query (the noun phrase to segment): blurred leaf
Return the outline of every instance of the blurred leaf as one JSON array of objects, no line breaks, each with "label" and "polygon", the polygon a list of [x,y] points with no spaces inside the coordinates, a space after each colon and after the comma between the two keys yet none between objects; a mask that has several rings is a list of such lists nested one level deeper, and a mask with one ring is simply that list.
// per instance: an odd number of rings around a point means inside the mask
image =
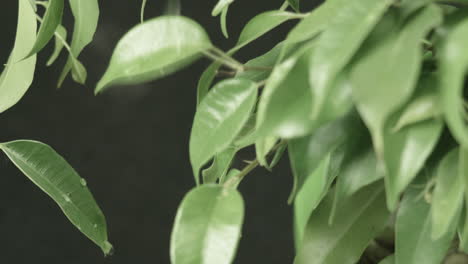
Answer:
[{"label": "blurred leaf", "polygon": [[234,51],[239,49],[263,35],[274,28],[287,21],[291,19],[297,18],[297,14],[289,12],[274,10],[276,11],[268,11],[260,14],[251,19],[245,26],[240,35]]},{"label": "blurred leaf", "polygon": [[312,213],[326,194],[328,190],[329,172],[331,153],[329,153],[322,159],[318,163],[315,169],[305,181],[302,187],[295,197],[294,202],[294,233],[296,249],[298,250],[300,247],[306,225],[309,218]]},{"label": "blurred leaf", "polygon": [[390,215],[385,206],[385,196],[382,182],[378,182],[362,189],[351,197],[342,202],[342,210],[337,212],[336,221],[331,225],[327,222],[332,209],[334,193],[330,192],[309,218],[300,250],[295,260],[294,264],[355,264],[358,260],[371,240],[377,236],[384,228],[388,220]]},{"label": "blurred leaf", "polygon": [[56,30],[56,35],[57,33],[60,37],[55,36],[54,50],[52,54],[46,64],[48,66],[52,65],[56,60],[59,56],[64,46],[64,40],[68,39],[67,38],[67,32],[66,28],[59,24]]},{"label": "blurred leaf", "polygon": [[424,190],[410,187],[406,192],[399,208],[396,221],[396,236],[395,263],[416,264],[424,263],[427,264],[440,264],[444,258],[449,247],[450,247],[455,231],[456,224],[452,227],[450,232],[446,234],[438,240],[431,239],[431,228],[432,226],[430,212],[430,206],[423,198],[420,194]]},{"label": "blurred leaf", "polygon": [[227,21],[228,7],[227,7],[225,8],[224,8],[221,14],[220,19],[221,26],[222,32],[225,37],[225,38],[229,38],[229,36],[227,28]]},{"label": "blurred leaf", "polygon": [[[334,14],[331,18],[328,28],[318,37],[316,48],[311,59],[310,72],[310,77],[311,91],[313,99],[312,110],[312,116],[315,118],[320,115],[327,99],[336,77],[340,74],[371,31],[383,15],[393,1],[389,0],[382,0],[378,1],[372,0],[355,0],[342,5]],[[372,76],[370,73],[368,77]]]},{"label": "blurred leaf", "polygon": [[[237,73],[236,77],[243,78],[258,82],[267,79],[271,73],[273,68],[275,65],[280,54],[281,50],[283,46],[283,42],[281,42],[271,49],[271,50],[264,54],[248,61],[245,66],[253,69]],[[271,67],[271,69],[268,68]]]},{"label": "blurred leaf", "polygon": [[392,129],[392,131],[397,131],[409,125],[430,119],[437,117],[441,112],[438,98],[436,89],[437,81],[433,76],[428,77],[420,79],[419,84],[418,84],[420,92],[417,91],[417,93],[407,106],[405,108],[395,125]]},{"label": "blurred leaf", "polygon": [[98,0],[69,0],[70,5],[75,21],[74,30],[71,45],[71,53],[61,74],[58,83],[59,88],[68,74],[70,70],[76,70],[79,68],[73,67],[74,63],[73,58],[78,59],[81,52],[92,40],[94,36],[97,27],[99,16],[99,9]]},{"label": "blurred leaf", "polygon": [[260,165],[268,168],[269,165],[267,159],[266,160],[267,155],[271,152],[275,145],[278,140],[278,138],[274,137],[264,137],[260,138],[255,141],[255,145],[256,157]]},{"label": "blurred leaf", "polygon": [[386,171],[386,189],[388,206],[392,211],[396,208],[400,195],[423,167],[427,159],[434,149],[442,132],[443,124],[441,121],[429,120],[406,127],[395,133],[386,133],[384,137],[384,144],[387,146],[384,150],[384,160]]},{"label": "blurred leaf", "polygon": [[36,15],[29,0],[18,0],[19,7],[18,10],[18,21],[15,42],[6,66],[0,76],[0,113],[1,113],[13,106],[21,99],[28,89],[33,80],[36,61],[36,56],[34,55],[26,59],[24,59],[31,50],[36,39],[36,27],[37,29]]},{"label": "blurred leaf", "polygon": [[183,200],[178,210],[171,238],[171,263],[176,264],[196,264],[200,263],[209,264],[228,264],[232,263],[240,236],[244,213],[244,204],[241,195],[234,189],[224,189],[220,186],[212,185],[204,185],[194,189],[187,194]]},{"label": "blurred leaf", "polygon": [[464,187],[464,197],[465,205],[462,211],[459,228],[459,237],[460,241],[459,246],[460,250],[464,252],[464,253],[468,253],[468,214],[466,213],[466,209],[468,202],[468,151],[465,147],[460,149],[459,168],[459,175],[462,179]]},{"label": "blurred leaf", "polygon": [[387,257],[386,258],[379,262],[379,264],[395,264],[395,256],[393,255],[391,255]]},{"label": "blurred leaf", "polygon": [[222,13],[224,9],[228,9],[227,8],[230,4],[234,2],[234,0],[219,0],[217,4],[215,6],[212,11],[212,16],[217,16]]},{"label": "blurred leaf", "polygon": [[242,79],[231,79],[219,83],[211,90],[203,100],[197,110],[195,116],[191,133],[189,150],[191,163],[193,168],[194,175],[197,183],[199,182],[199,169],[206,163],[216,154],[224,150],[231,144],[247,121],[255,105],[257,97],[257,85],[250,81]]},{"label": "blurred leaf", "polygon": [[96,93],[100,92],[106,87],[117,84],[139,84],[165,76],[188,65],[198,58],[201,54],[212,46],[209,38],[203,28],[191,19],[179,16],[163,16],[145,22],[138,25],[132,29],[120,40],[115,49],[108,68],[106,72],[96,87]]},{"label": "blurred leaf", "polygon": [[274,153],[273,157],[270,163],[267,168],[270,170],[272,170],[279,162],[284,154],[285,151],[287,147],[287,144],[281,144],[276,150]]},{"label": "blurred leaf", "polygon": [[375,148],[378,156],[382,155],[384,148],[383,130],[390,115],[400,108],[410,97],[415,89],[421,66],[422,54],[421,41],[431,29],[442,22],[442,11],[436,6],[431,5],[420,12],[405,24],[400,31],[395,23],[392,30],[386,32],[384,36],[373,45],[363,47],[363,52],[352,69],[351,79],[353,84],[353,95],[360,113],[365,122],[371,131]]},{"label": "blurred leaf", "polygon": [[[100,247],[106,255],[112,250],[112,246],[107,239],[107,230],[105,218],[83,180],[69,164],[58,154],[50,147],[39,142],[26,140],[20,140],[0,144],[0,147],[14,164],[35,184],[52,198],[59,206],[68,218],[79,230]],[[28,4],[26,0],[20,0]]]},{"label": "blurred leaf", "polygon": [[289,198],[289,202],[293,200],[297,192],[299,192],[306,181],[314,172],[325,157],[339,146],[351,140],[357,135],[362,134],[365,129],[355,113],[353,112],[323,126],[318,129],[312,134],[301,138],[290,140],[288,150],[292,169],[294,177],[294,182],[293,189]]},{"label": "blurred leaf", "polygon": [[434,0],[401,0],[399,4],[399,10],[400,8],[399,14],[400,20],[403,21],[420,9],[434,2]]},{"label": "blurred leaf", "polygon": [[299,10],[300,4],[300,0],[287,0],[290,6],[297,12],[301,11]]},{"label": "blurred leaf", "polygon": [[29,57],[37,53],[44,48],[47,44],[52,38],[57,28],[60,24],[62,19],[64,4],[64,0],[49,0],[46,11],[42,20],[41,25],[37,34],[37,38],[32,49],[26,57]]},{"label": "blurred leaf", "polygon": [[452,134],[459,143],[464,146],[468,146],[468,130],[466,126],[465,117],[464,100],[463,95],[466,69],[468,65],[468,52],[465,51],[468,44],[468,20],[465,15],[465,19],[461,22],[455,25],[448,35],[443,46],[440,51],[439,61],[440,59],[440,88],[439,90],[442,102],[442,107],[447,124]]},{"label": "blurred leaf", "polygon": [[439,164],[437,170],[436,183],[432,199],[431,216],[432,214],[432,237],[434,240],[442,237],[447,234],[451,234],[453,228],[451,228],[456,218],[458,217],[457,214],[463,206],[464,190],[465,192],[463,176],[459,174],[459,154],[460,150],[457,148],[446,155]]},{"label": "blurred leaf", "polygon": [[228,147],[227,149],[215,155],[213,162],[210,167],[202,171],[203,183],[215,183],[218,179],[222,182],[224,182],[225,175],[226,175],[233,160],[237,151],[235,147]]}]

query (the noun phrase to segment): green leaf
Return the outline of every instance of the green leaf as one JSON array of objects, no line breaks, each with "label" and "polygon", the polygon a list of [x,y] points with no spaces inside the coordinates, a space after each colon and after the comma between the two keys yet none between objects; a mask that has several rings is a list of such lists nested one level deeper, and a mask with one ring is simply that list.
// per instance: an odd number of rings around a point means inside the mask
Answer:
[{"label": "green leaf", "polygon": [[227,149],[215,155],[213,162],[210,167],[202,171],[203,183],[215,183],[219,179],[221,183],[224,182],[225,175],[226,175],[233,160],[237,151],[235,147],[228,147]]},{"label": "green leaf", "polygon": [[395,256],[393,255],[391,255],[387,257],[386,258],[379,262],[379,264],[395,264]]},{"label": "green leaf", "polygon": [[244,213],[244,204],[241,195],[234,189],[223,189],[222,187],[213,185],[203,185],[189,192],[183,200],[178,210],[171,238],[171,263],[176,264],[228,264],[232,263],[240,236]]},{"label": "green leaf", "polygon": [[27,56],[28,57],[37,53],[44,48],[51,39],[52,39],[57,28],[60,24],[62,20],[63,11],[64,7],[64,0],[49,0],[45,14],[38,32],[37,34],[37,38],[35,42],[33,47]]},{"label": "green leaf", "polygon": [[221,14],[220,19],[221,26],[222,32],[225,37],[225,38],[229,38],[229,36],[227,28],[227,21],[228,7],[227,7],[225,8],[224,8]]},{"label": "green leaf", "polygon": [[268,168],[269,165],[267,159],[267,155],[271,152],[278,140],[278,138],[274,137],[263,137],[265,138],[260,138],[255,141],[255,145],[256,157],[260,165]]},{"label": "green leaf", "polygon": [[[105,218],[89,190],[84,183],[85,182],[65,160],[50,147],[39,142],[26,140],[20,140],[0,144],[0,147],[14,164],[35,184],[52,198],[58,205],[71,222],[84,234],[101,248],[106,255],[112,250],[112,246],[107,239],[107,230]],[[23,2],[29,4],[26,0],[20,0]]]},{"label": "green leaf", "polygon": [[360,113],[371,132],[377,153],[380,157],[384,151],[383,132],[387,119],[409,99],[415,89],[421,67],[422,53],[421,41],[431,29],[442,22],[442,11],[436,6],[430,5],[409,20],[400,30],[395,23],[393,29],[383,33],[387,36],[376,41],[370,47],[365,45],[361,54],[352,68],[351,78],[353,85],[353,95]]},{"label": "green leaf", "polygon": [[84,66],[81,62],[74,58],[72,58],[72,65],[73,70],[72,73],[72,77],[74,81],[80,84],[84,84],[86,80],[87,76],[87,72],[85,67]]},{"label": "green leaf", "polygon": [[431,120],[418,123],[407,127],[395,133],[388,133],[384,136],[384,140],[386,147],[384,151],[384,160],[386,171],[386,189],[388,206],[392,211],[396,208],[400,195],[408,185],[417,175],[434,149],[442,132],[443,124],[441,121]]},{"label": "green leaf", "polygon": [[13,106],[21,99],[28,89],[33,80],[36,61],[36,56],[33,55],[26,59],[24,59],[31,50],[36,39],[36,26],[37,28],[36,15],[29,0],[19,0],[18,16],[18,20],[15,43],[7,64],[0,77],[0,113],[1,113]]},{"label": "green leaf", "polygon": [[442,102],[442,107],[446,122],[453,136],[461,145],[468,146],[468,130],[465,123],[465,119],[464,100],[463,95],[466,69],[468,65],[468,53],[465,51],[468,43],[468,19],[465,18],[462,22],[458,23],[450,32],[447,37],[443,46],[440,51],[439,61],[440,71],[440,88],[439,90]]},{"label": "green leaf", "polygon": [[101,92],[106,87],[117,84],[137,84],[157,79],[172,73],[188,65],[201,56],[201,53],[212,47],[211,43],[208,36],[202,27],[192,20],[188,18],[180,16],[162,16],[145,22],[136,26],[127,33],[118,43],[113,53],[108,69],[97,85],[96,89],[96,93]]},{"label": "green leaf", "polygon": [[241,48],[283,23],[294,18],[298,18],[297,14],[289,12],[274,10],[276,11],[268,11],[260,14],[251,19],[245,26],[240,35],[237,43],[234,49],[237,50]]},{"label": "green leaf", "polygon": [[468,215],[466,212],[466,206],[468,199],[468,151],[465,147],[460,149],[459,170],[459,177],[461,177],[463,181],[465,192],[464,190],[464,195],[465,205],[462,212],[460,221],[459,234],[460,241],[459,246],[460,250],[466,253],[468,252]]},{"label": "green leaf", "polygon": [[340,74],[384,13],[393,1],[389,0],[382,0],[378,1],[372,0],[356,0],[342,5],[332,17],[328,28],[319,36],[314,54],[311,59],[310,74],[311,91],[314,99],[313,102],[312,115],[314,118],[321,114],[322,110],[331,88],[338,74]]},{"label": "green leaf", "polygon": [[197,87],[197,106],[199,106],[201,102],[209,91],[210,87],[214,80],[217,74],[219,69],[222,65],[222,63],[217,61],[215,61],[208,66],[202,74],[198,82]]},{"label": "green leaf", "polygon": [[216,154],[226,149],[234,140],[248,119],[255,105],[257,97],[257,85],[250,81],[242,79],[231,79],[219,83],[213,88],[203,100],[199,106],[195,115],[190,140],[189,150],[191,163],[197,184],[200,178],[198,177],[200,168],[212,158]]},{"label": "green leaf", "polygon": [[289,5],[297,12],[301,11],[299,10],[300,4],[299,0],[288,0]]},{"label": "green leaf", "polygon": [[226,10],[228,6],[234,2],[234,0],[219,0],[217,4],[215,6],[212,11],[212,16],[217,16],[222,13],[225,8]]},{"label": "green leaf", "polygon": [[67,36],[67,32],[66,28],[61,25],[58,25],[58,26],[55,33],[59,35],[59,37],[55,36],[54,50],[52,54],[46,64],[48,66],[52,65],[56,60],[59,56],[64,46],[64,40],[66,40]]},{"label": "green leaf", "polygon": [[456,225],[450,229],[452,230],[439,239],[435,240],[431,239],[431,231],[432,223],[430,213],[430,206],[423,198],[420,194],[423,190],[410,187],[405,194],[398,211],[396,219],[396,242],[395,263],[416,264],[424,263],[431,264],[441,264],[451,243],[455,232]]},{"label": "green leaf", "polygon": [[403,21],[422,8],[434,2],[434,0],[401,0],[399,4],[399,10],[400,8],[399,16],[401,21]]},{"label": "green leaf", "polygon": [[242,172],[241,171],[237,169],[231,169],[226,176],[226,178],[224,182],[230,182],[232,188],[237,188],[240,183],[240,181],[243,179],[241,178],[236,178],[234,181],[234,177],[237,177],[238,174]]},{"label": "green leaf", "polygon": [[294,264],[352,264],[357,263],[361,255],[371,240],[377,236],[384,228],[388,220],[390,215],[385,206],[385,196],[382,182],[378,182],[364,188],[342,203],[343,210],[338,211],[336,219],[332,225],[329,225],[328,219],[332,209],[333,201],[333,192],[329,193],[311,216],[308,221],[300,251],[295,260]]},{"label": "green leaf", "polygon": [[437,170],[436,184],[432,199],[432,203],[431,212],[433,225],[432,228],[432,239],[438,239],[451,232],[451,226],[457,217],[457,213],[462,209],[465,188],[464,187],[464,178],[466,176],[459,173],[459,154],[460,150],[457,148],[449,153],[443,158],[438,167]]},{"label": "green leaf", "polygon": [[277,61],[283,46],[282,41],[266,53],[260,56],[250,60],[244,64],[246,68],[250,68],[253,70],[248,70],[237,73],[236,77],[243,78],[258,82],[262,81],[266,79],[270,76],[271,72]]},{"label": "green leaf", "polygon": [[319,165],[320,162],[330,153],[345,142],[352,140],[356,136],[362,134],[365,130],[356,113],[353,112],[323,126],[318,129],[312,134],[301,138],[290,140],[288,150],[289,156],[294,177],[294,183],[292,192],[289,199],[291,201],[300,190],[308,178],[310,178]]},{"label": "green leaf", "polygon": [[309,218],[312,213],[316,208],[328,190],[329,174],[329,170],[331,157],[331,153],[329,153],[320,161],[315,169],[306,180],[294,200],[294,233],[296,249],[300,248],[301,243],[306,225]]},{"label": "green leaf", "polygon": [[271,170],[278,164],[282,157],[287,147],[287,144],[281,144],[276,150],[274,153],[273,157],[270,163],[267,167],[267,169]]},{"label": "green leaf", "polygon": [[61,74],[58,83],[59,88],[68,74],[70,70],[78,70],[74,65],[74,59],[78,59],[79,56],[82,51],[92,40],[94,36],[97,27],[99,16],[99,9],[98,0],[69,0],[70,5],[75,21],[74,30],[72,38],[71,47],[71,53]]},{"label": "green leaf", "polygon": [[412,100],[405,108],[395,125],[392,129],[393,133],[409,125],[430,119],[438,117],[441,112],[438,98],[436,89],[437,81],[433,76],[421,79],[418,85],[420,92],[416,94]]}]

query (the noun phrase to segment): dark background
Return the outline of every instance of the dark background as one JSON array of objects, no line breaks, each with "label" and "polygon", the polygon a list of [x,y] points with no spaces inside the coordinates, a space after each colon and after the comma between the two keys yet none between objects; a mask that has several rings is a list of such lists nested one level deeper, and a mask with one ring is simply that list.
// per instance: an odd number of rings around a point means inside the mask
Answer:
[{"label": "dark background", "polygon": [[[46,263],[50,264],[139,263],[169,263],[169,239],[176,210],[185,193],[195,186],[188,157],[188,141],[195,108],[196,84],[200,75],[209,62],[205,59],[176,74],[146,85],[114,88],[96,98],[93,94],[93,87],[104,71],[116,42],[129,29],[139,21],[140,1],[130,0],[101,1],[101,17],[95,40],[80,57],[88,70],[87,87],[77,85],[68,79],[60,90],[56,90],[56,82],[67,56],[63,53],[60,60],[51,67],[43,66],[51,51],[50,45],[39,57],[35,81],[20,103],[0,115],[0,142],[18,139],[35,139],[50,145],[67,159],[72,166],[84,177],[107,218],[110,239],[116,250],[113,256],[105,258],[99,248],[72,226],[53,201],[36,187],[11,164],[2,153],[0,157],[0,263]],[[272,173],[258,168],[239,187],[246,201],[246,215],[242,238],[235,263],[292,263],[294,256],[293,248],[291,207],[286,202],[292,183],[286,155]],[[231,38],[227,40],[222,37],[218,19],[209,16],[216,1],[182,1],[182,14],[193,18],[204,26],[215,44],[226,50],[233,46],[240,31],[247,21],[259,12],[279,8],[282,0],[238,0],[231,7],[228,19]],[[5,0],[0,7],[1,40],[0,45],[0,60],[5,63],[13,43],[16,26],[17,0]],[[237,57],[242,61],[265,52],[284,37],[293,22],[289,22],[245,48]],[[148,18],[163,14],[165,1],[149,0],[146,14]],[[64,22],[71,34],[73,23],[69,9]]]}]

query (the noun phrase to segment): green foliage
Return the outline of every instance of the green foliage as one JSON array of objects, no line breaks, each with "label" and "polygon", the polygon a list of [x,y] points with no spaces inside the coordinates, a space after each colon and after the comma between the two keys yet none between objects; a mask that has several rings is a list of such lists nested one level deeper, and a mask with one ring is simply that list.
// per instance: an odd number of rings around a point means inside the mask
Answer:
[{"label": "green foliage", "polygon": [[[286,0],[280,8],[258,14],[245,25],[234,47],[225,53],[214,45],[201,25],[174,12],[140,23],[123,36],[115,48],[107,70],[96,87],[96,93],[107,91],[114,85],[133,85],[155,80],[177,71],[205,55],[214,62],[203,72],[197,87],[197,106],[191,133],[189,151],[196,187],[182,200],[173,228],[170,253],[173,264],[204,264],[233,263],[244,217],[244,203],[236,187],[258,166],[273,170],[287,148],[294,182],[289,201],[294,209],[295,264],[412,263],[440,263],[463,252],[468,253],[468,190],[468,140],[466,90],[468,59],[468,1],[406,0],[327,0],[316,8],[300,13],[299,0]],[[0,112],[14,105],[29,88],[34,73],[35,55],[55,36],[55,49],[48,63],[52,64],[65,46],[70,56],[59,79],[60,85],[71,69],[73,79],[81,83],[86,80],[86,68],[78,60],[79,54],[91,40],[96,29],[99,9],[97,0],[69,0],[75,20],[71,47],[66,42],[66,29],[60,25],[64,1],[52,0],[40,3],[47,8],[36,38],[36,10],[29,0],[19,0],[19,15],[16,42],[8,63],[0,78]],[[106,253],[110,251],[104,217],[80,177],[60,156],[45,145],[31,141],[16,141],[1,144],[1,149],[30,179],[55,200],[70,220]],[[289,20],[299,20],[280,43],[273,43],[271,50],[243,63],[234,58],[235,53]],[[211,11],[211,15],[220,17],[223,34],[227,37],[227,10],[236,6],[233,0],[219,0]],[[242,168],[235,167],[238,152],[245,148],[255,151],[257,157]],[[227,77],[215,84],[216,77]]]}]

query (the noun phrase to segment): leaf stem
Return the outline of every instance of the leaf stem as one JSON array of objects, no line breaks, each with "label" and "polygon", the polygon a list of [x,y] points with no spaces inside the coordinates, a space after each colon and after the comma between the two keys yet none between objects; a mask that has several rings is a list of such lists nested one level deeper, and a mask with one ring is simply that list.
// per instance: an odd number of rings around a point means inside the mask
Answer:
[{"label": "leaf stem", "polygon": [[[225,182],[223,186],[226,188],[232,188],[237,185],[236,184],[241,182],[245,177],[247,175],[256,168],[260,165],[258,159],[256,159],[250,163],[245,167],[236,175]],[[272,153],[279,148],[287,143],[285,140],[282,140],[272,148],[268,154]]]},{"label": "leaf stem", "polygon": [[279,9],[280,11],[284,11],[288,8],[289,4],[287,0],[285,0],[285,1]]},{"label": "leaf stem", "polygon": [[236,60],[232,57],[226,53],[222,50],[214,46],[213,45],[212,50],[216,55],[217,55],[233,64],[238,65],[235,67],[237,67],[241,70],[239,71],[243,71],[245,70],[245,66],[240,62]]},{"label": "leaf stem", "polygon": [[142,0],[142,3],[140,13],[140,22],[143,23],[144,21],[144,15],[147,2],[147,0]]},{"label": "leaf stem", "polygon": [[237,72],[241,72],[244,71],[243,66],[244,65],[240,66],[233,62],[222,57],[217,54],[212,53],[214,52],[207,51],[203,51],[203,54],[214,61],[218,61],[222,63],[226,66]]}]

